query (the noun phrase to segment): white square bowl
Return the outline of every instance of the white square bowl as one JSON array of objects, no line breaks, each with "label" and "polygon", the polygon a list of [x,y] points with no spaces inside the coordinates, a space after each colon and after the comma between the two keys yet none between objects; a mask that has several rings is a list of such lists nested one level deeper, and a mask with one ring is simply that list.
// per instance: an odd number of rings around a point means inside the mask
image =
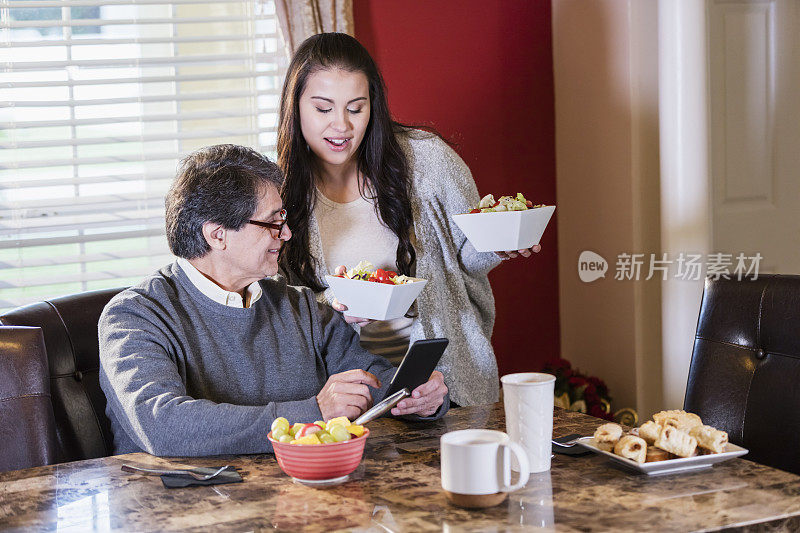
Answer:
[{"label": "white square bowl", "polygon": [[460,214],[452,216],[455,222],[478,252],[510,251],[528,248],[538,244],[557,206],[545,206],[521,211],[514,211]]},{"label": "white square bowl", "polygon": [[404,284],[396,285],[345,278],[329,275],[325,277],[337,300],[348,307],[345,315],[376,320],[389,320],[401,317],[406,313],[425,286],[427,281],[422,279]]}]

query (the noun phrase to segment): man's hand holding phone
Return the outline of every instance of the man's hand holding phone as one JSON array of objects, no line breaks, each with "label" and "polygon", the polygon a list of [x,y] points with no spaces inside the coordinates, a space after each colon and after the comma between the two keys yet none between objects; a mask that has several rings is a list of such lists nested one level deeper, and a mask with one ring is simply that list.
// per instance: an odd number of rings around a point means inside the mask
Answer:
[{"label": "man's hand holding phone", "polygon": [[391,414],[396,416],[412,414],[416,414],[422,416],[430,416],[434,414],[442,404],[448,389],[444,382],[443,374],[438,371],[433,371],[429,380],[413,390],[411,396],[402,400],[391,410]]}]

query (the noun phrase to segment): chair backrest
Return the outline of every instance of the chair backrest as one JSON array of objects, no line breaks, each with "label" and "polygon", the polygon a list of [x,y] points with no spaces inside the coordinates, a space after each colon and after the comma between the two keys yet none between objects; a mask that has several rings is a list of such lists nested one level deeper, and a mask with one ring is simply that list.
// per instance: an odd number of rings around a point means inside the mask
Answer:
[{"label": "chair backrest", "polygon": [[54,418],[49,386],[47,362],[41,328],[31,327],[0,327],[0,443],[0,472],[51,464],[56,461],[57,453]]},{"label": "chair backrest", "polygon": [[756,280],[707,280],[700,312],[685,398],[684,409],[699,414],[705,423],[727,431],[731,442],[747,448],[750,452],[745,458],[774,467],[800,474],[800,323],[800,276],[776,275],[762,275]]},{"label": "chair backrest", "polygon": [[106,399],[99,385],[99,356],[98,323],[101,312],[110,299],[123,289],[119,288],[86,292],[52,299],[18,308],[0,316],[0,325],[35,326],[42,329],[49,369],[50,389],[55,420],[58,453],[57,462],[80,460],[111,455],[113,451],[113,439],[109,421],[105,415]]}]

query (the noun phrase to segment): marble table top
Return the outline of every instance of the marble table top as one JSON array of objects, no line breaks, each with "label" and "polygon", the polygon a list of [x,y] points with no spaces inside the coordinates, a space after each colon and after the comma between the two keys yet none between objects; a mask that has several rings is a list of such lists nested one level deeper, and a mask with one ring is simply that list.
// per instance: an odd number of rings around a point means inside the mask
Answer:
[{"label": "marble table top", "polygon": [[[440,485],[439,438],[444,432],[469,428],[505,429],[502,404],[454,409],[439,421],[415,423],[384,418],[370,423],[371,432],[363,461],[347,483],[321,488],[295,483],[281,471],[271,454],[221,457],[162,459],[141,453],[0,473],[0,529],[15,531],[97,531],[120,530],[143,531],[253,531],[267,529],[281,531],[526,531],[536,528],[564,531],[718,530],[726,527],[765,530],[797,530],[800,526],[800,477],[742,459],[733,459],[702,471],[649,477],[625,470],[599,455],[573,456],[555,455],[550,473],[532,474],[527,486],[496,507],[471,511],[449,505]],[[233,464],[245,479],[240,483],[167,490],[159,478],[121,472],[122,462],[143,466],[212,465]],[[556,408],[553,435],[591,434],[600,420]]]}]

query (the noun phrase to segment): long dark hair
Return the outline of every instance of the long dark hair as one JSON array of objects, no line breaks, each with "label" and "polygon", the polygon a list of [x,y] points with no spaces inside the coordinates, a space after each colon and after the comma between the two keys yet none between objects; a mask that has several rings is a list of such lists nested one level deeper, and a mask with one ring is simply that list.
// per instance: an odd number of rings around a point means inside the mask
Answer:
[{"label": "long dark hair", "polygon": [[362,72],[368,79],[370,103],[370,117],[364,137],[357,151],[358,170],[365,177],[366,185],[358,184],[361,195],[366,198],[365,186],[377,200],[376,210],[384,224],[397,235],[399,241],[396,256],[396,268],[399,273],[410,275],[416,256],[411,240],[413,220],[410,198],[410,180],[408,162],[395,135],[410,128],[391,119],[384,83],[376,64],[367,51],[354,37],[341,33],[322,33],[306,39],[297,50],[289,66],[282,93],[277,144],[278,164],[285,176],[281,194],[293,236],[282,248],[280,262],[283,269],[294,273],[302,283],[316,291],[323,290],[314,273],[314,259],[309,250],[309,220],[315,201],[314,160],[301,131],[299,102],[309,75],[320,70],[340,69],[350,72]]}]

